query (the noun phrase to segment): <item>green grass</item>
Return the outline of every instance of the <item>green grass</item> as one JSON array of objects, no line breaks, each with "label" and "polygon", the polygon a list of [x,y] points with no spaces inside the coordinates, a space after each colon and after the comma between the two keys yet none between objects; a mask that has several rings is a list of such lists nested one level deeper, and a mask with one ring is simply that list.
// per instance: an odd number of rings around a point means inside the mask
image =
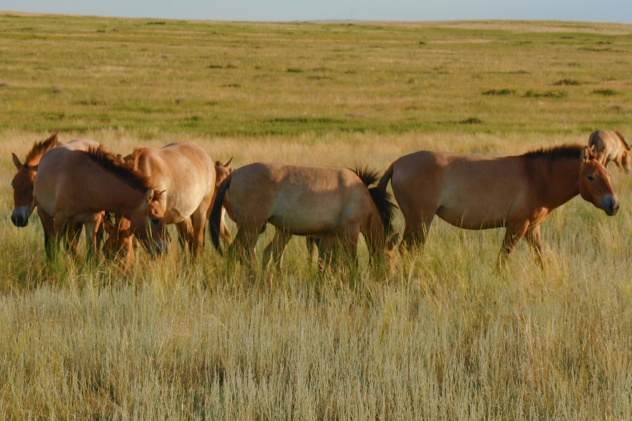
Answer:
[{"label": "green grass", "polygon": [[[130,273],[123,274],[115,263],[75,261],[62,253],[54,263],[45,263],[42,229],[35,215],[23,230],[10,224],[12,151],[22,159],[32,144],[58,131],[63,142],[80,136],[95,139],[123,155],[141,145],[159,147],[174,141],[195,141],[222,162],[233,156],[237,167],[258,160],[370,167],[383,171],[400,156],[423,148],[501,156],[564,143],[585,143],[595,128],[632,133],[629,59],[632,46],[632,25],[563,22],[293,23],[198,22],[0,14],[0,392],[0,417],[7,419],[44,418],[113,419],[632,419],[632,286],[632,189],[629,177],[613,168],[612,183],[621,201],[621,212],[613,218],[578,198],[554,212],[542,227],[547,267],[541,272],[525,244],[520,243],[503,271],[494,268],[503,230],[464,231],[437,220],[432,226],[425,251],[403,252],[393,273],[366,268],[367,252],[361,243],[360,268],[318,273],[299,238],[290,241],[282,272],[261,272],[251,279],[246,268],[225,261],[208,246],[195,263],[175,249],[163,259],[152,262],[142,250]],[[258,255],[274,233],[270,227],[259,240]],[[394,229],[403,231],[403,220],[398,210]]]}]

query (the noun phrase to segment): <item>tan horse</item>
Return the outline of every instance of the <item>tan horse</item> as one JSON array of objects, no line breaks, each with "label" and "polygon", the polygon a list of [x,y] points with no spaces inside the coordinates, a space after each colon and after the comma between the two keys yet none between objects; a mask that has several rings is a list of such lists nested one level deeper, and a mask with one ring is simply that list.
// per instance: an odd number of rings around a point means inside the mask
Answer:
[{"label": "tan horse", "polygon": [[210,217],[210,228],[213,244],[219,251],[219,229],[221,206],[225,205],[229,214],[236,222],[238,230],[230,251],[238,252],[238,257],[247,257],[254,266],[255,259],[254,250],[258,235],[268,222],[276,227],[276,236],[264,252],[264,258],[267,262],[271,256],[276,264],[280,265],[282,254],[287,243],[294,234],[318,238],[321,255],[332,252],[336,243],[340,243],[347,252],[355,256],[359,233],[363,233],[372,257],[381,257],[387,246],[386,235],[390,231],[393,206],[385,192],[367,188],[367,185],[377,180],[376,176],[363,172],[357,173],[349,169],[329,167],[289,165],[278,163],[254,163],[235,170],[220,186]]},{"label": "tan horse", "polygon": [[204,230],[209,211],[218,183],[220,176],[226,177],[229,171],[219,174],[223,169],[219,170],[207,152],[196,144],[186,142],[169,144],[160,149],[150,148],[137,149],[124,159],[129,162],[133,162],[133,168],[144,174],[157,189],[166,191],[160,200],[161,205],[165,210],[165,224],[176,224],[178,231],[180,242],[183,246],[188,243],[193,255],[197,256],[203,248],[204,242]]},{"label": "tan horse", "polygon": [[499,258],[499,264],[503,263],[518,241],[524,236],[542,264],[542,250],[540,225],[553,210],[578,195],[603,210],[609,215],[615,215],[619,208],[619,202],[611,186],[609,173],[586,146],[572,145],[531,152],[518,156],[492,158],[470,155],[423,151],[401,157],[392,164],[380,181],[378,188],[384,191],[390,179],[397,202],[405,218],[404,245],[424,245],[432,221],[435,215],[455,226],[470,229],[481,229],[507,227]]},{"label": "tan horse", "polygon": [[34,196],[40,218],[44,227],[47,254],[50,257],[66,223],[71,222],[78,222],[94,228],[95,224],[94,215],[104,211],[129,219],[131,232],[135,234],[152,255],[156,252],[161,253],[164,247],[163,240],[165,234],[164,223],[164,210],[161,206],[162,192],[156,191],[145,176],[125,165],[121,157],[113,155],[101,147],[87,152],[69,150],[65,148],[55,148],[46,153],[41,159],[34,185]]},{"label": "tan horse", "polygon": [[[76,139],[66,143],[59,142],[57,134],[54,134],[44,141],[35,143],[26,156],[24,163],[21,163],[18,157],[12,152],[13,163],[18,170],[11,183],[14,191],[14,208],[11,217],[12,223],[17,227],[23,227],[27,226],[29,218],[35,207],[33,195],[33,186],[39,163],[44,153],[53,148],[62,147],[71,150],[75,150],[86,151],[90,148],[95,148],[100,145],[98,142],[86,139]],[[67,231],[63,238],[67,241],[66,246],[72,253],[76,254],[76,248],[82,226],[81,224],[70,224],[65,227]],[[86,239],[90,245],[89,232],[86,229]],[[97,232],[101,231],[97,225]]]},{"label": "tan horse", "polygon": [[589,146],[593,147],[596,154],[601,163],[605,166],[611,161],[615,162],[619,169],[624,169],[627,174],[632,166],[632,154],[630,151],[630,147],[621,133],[617,131],[603,131],[599,130],[592,133],[589,138]]}]

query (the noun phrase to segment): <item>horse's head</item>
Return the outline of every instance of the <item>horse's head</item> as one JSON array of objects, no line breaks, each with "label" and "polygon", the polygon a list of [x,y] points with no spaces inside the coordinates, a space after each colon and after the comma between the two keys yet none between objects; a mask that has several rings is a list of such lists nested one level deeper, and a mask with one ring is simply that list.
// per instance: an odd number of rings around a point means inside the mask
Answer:
[{"label": "horse's head", "polygon": [[166,251],[168,242],[167,232],[165,224],[165,209],[162,198],[165,192],[148,189],[145,194],[142,203],[130,213],[129,218],[131,232],[136,236],[143,247],[149,252],[152,257],[159,255]]},{"label": "horse's head", "polygon": [[232,157],[223,165],[220,160],[215,162],[216,174],[216,179],[215,183],[217,189],[221,183],[227,178],[229,174],[233,172],[234,168],[232,166],[232,162],[233,158]]},{"label": "horse's head", "polygon": [[37,166],[30,166],[26,164],[22,164],[16,155],[12,154],[14,164],[18,171],[11,182],[14,193],[14,208],[11,216],[11,220],[14,225],[18,227],[24,227],[28,224],[28,220],[34,208],[35,204],[33,194],[33,189],[35,177],[37,173]]},{"label": "horse's head", "polygon": [[118,216],[113,224],[106,216],[103,220],[103,226],[108,235],[106,240],[103,245],[103,252],[106,259],[113,259],[117,257],[129,258],[133,259],[134,254],[133,241],[133,236],[131,228],[131,223],[128,219]]},{"label": "horse's head", "polygon": [[583,199],[592,203],[597,207],[603,210],[610,216],[616,214],[619,208],[619,201],[613,190],[610,180],[610,173],[598,160],[596,156],[593,152],[592,148],[584,147],[581,152],[581,162],[579,182],[579,190]]}]

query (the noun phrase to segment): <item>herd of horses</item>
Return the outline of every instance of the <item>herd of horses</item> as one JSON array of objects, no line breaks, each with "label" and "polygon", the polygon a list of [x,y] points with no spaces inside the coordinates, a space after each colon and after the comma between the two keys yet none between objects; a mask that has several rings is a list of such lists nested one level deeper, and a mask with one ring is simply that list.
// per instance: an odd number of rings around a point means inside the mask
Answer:
[{"label": "herd of horses", "polygon": [[[435,215],[455,226],[468,229],[506,228],[498,262],[502,265],[518,241],[525,237],[541,265],[543,260],[540,226],[551,211],[578,195],[609,215],[618,213],[619,201],[611,185],[607,164],[611,161],[628,173],[632,159],[629,146],[619,132],[596,131],[590,135],[588,146],[567,145],[533,151],[514,156],[492,157],[442,152],[422,151],[403,156],[391,164],[382,177],[370,170],[260,162],[233,169],[231,162],[213,161],[206,151],[194,143],[173,143],[160,148],[140,148],[125,156],[112,153],[95,141],[79,139],[62,144],[55,135],[34,144],[23,163],[12,153],[17,172],[13,179],[14,205],[11,220],[16,227],[26,227],[35,208],[44,228],[46,254],[50,258],[57,252],[60,240],[71,255],[76,255],[80,232],[84,228],[89,256],[122,257],[128,270],[134,260],[134,237],[152,257],[167,252],[169,241],[166,225],[175,224],[180,246],[196,258],[203,249],[207,221],[213,245],[222,254],[222,243],[229,253],[254,267],[256,239],[269,223],[276,228],[274,237],[263,253],[265,262],[280,266],[285,247],[293,235],[305,236],[309,247],[318,249],[319,262],[324,265],[345,256],[355,260],[359,235],[363,235],[370,254],[370,262],[392,260],[399,238],[392,231],[392,218],[398,206],[406,222],[400,247],[423,247]],[[236,223],[237,231],[233,241],[224,220],[226,214]],[[386,190],[390,181],[397,206]]]}]

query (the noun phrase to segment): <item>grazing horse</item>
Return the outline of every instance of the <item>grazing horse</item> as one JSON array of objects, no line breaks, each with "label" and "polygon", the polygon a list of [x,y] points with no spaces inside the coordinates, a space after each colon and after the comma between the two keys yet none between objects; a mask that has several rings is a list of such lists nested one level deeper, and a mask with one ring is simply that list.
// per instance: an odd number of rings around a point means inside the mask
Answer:
[{"label": "grazing horse", "polygon": [[390,179],[395,197],[405,219],[405,228],[402,245],[424,245],[432,221],[435,215],[455,226],[468,229],[481,229],[505,227],[506,231],[499,257],[499,266],[503,263],[518,241],[524,236],[537,255],[539,262],[543,263],[540,225],[553,210],[579,194],[585,200],[604,210],[609,215],[615,215],[619,208],[619,202],[611,186],[609,173],[589,148],[578,145],[572,145],[540,150],[517,156],[492,158],[463,154],[423,151],[401,157],[390,166],[378,184],[378,189],[385,190]]},{"label": "grazing horse", "polygon": [[369,184],[377,180],[377,176],[344,168],[290,165],[278,163],[263,163],[259,162],[242,167],[230,174],[220,186],[210,216],[210,228],[213,244],[221,252],[219,244],[219,226],[222,205],[226,206],[228,213],[237,224],[238,230],[230,251],[240,251],[238,257],[248,257],[254,266],[254,249],[258,236],[268,222],[276,227],[275,237],[263,253],[266,261],[272,256],[274,262],[279,266],[285,246],[293,234],[318,238],[320,257],[333,250],[338,242],[346,251],[355,257],[359,233],[363,233],[372,257],[381,257],[387,247],[387,235],[390,231],[392,214],[394,206],[385,192],[367,188],[365,181]]},{"label": "grazing horse", "polygon": [[159,149],[151,148],[145,148],[137,149],[124,159],[128,162],[132,162],[133,168],[145,175],[156,188],[165,191],[160,200],[161,205],[165,210],[165,224],[176,224],[180,242],[184,246],[187,242],[194,257],[200,254],[204,244],[204,230],[209,210],[215,194],[219,176],[227,177],[229,169],[223,167],[219,170],[214,162],[205,150],[193,143],[186,142],[169,144]]},{"label": "grazing horse", "polygon": [[593,147],[599,161],[605,166],[611,161],[615,162],[619,169],[624,169],[627,174],[632,168],[632,152],[630,152],[630,147],[621,133],[617,131],[603,131],[599,130],[592,133],[589,138],[589,146]]},{"label": "grazing horse", "polygon": [[128,167],[120,156],[113,155],[101,147],[86,152],[69,150],[65,148],[55,148],[46,153],[41,159],[34,185],[34,196],[40,218],[44,227],[46,251],[50,258],[66,222],[78,222],[94,228],[95,223],[94,216],[104,211],[126,218],[130,221],[130,229],[152,256],[156,253],[161,253],[163,249],[164,227],[164,210],[161,206],[162,192],[156,191],[144,175]]},{"label": "grazing horse", "polygon": [[[14,191],[14,208],[11,217],[12,223],[17,227],[23,227],[27,226],[29,218],[35,206],[33,195],[33,187],[38,168],[39,163],[43,155],[49,150],[57,147],[61,147],[71,150],[76,150],[87,151],[90,147],[95,148],[99,146],[98,142],[92,140],[82,139],[76,139],[64,144],[58,141],[58,134],[54,134],[44,141],[35,143],[26,156],[24,163],[21,163],[18,157],[12,152],[13,163],[18,170],[11,183]],[[68,241],[67,247],[76,255],[76,248],[82,224],[68,224],[65,228],[67,232],[63,239]],[[86,231],[86,238],[90,244],[88,231]],[[97,233],[100,229],[97,225]]]}]

